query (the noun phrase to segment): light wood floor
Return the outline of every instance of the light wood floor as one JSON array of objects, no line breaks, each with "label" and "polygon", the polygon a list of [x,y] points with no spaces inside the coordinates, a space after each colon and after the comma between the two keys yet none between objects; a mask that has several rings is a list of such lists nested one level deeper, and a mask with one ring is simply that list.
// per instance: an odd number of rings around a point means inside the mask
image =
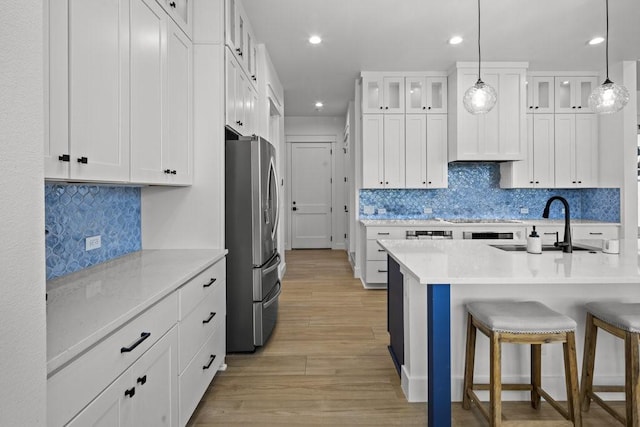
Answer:
[{"label": "light wood floor", "polygon": [[[388,336],[386,329],[386,290],[364,290],[359,280],[354,279],[344,251],[301,250],[286,252],[287,271],[283,281],[278,324],[269,342],[254,354],[231,354],[227,356],[228,370],[217,374],[189,423],[193,427],[229,425],[249,425],[272,426],[295,425],[303,426],[318,425],[426,425],[426,403],[411,404],[406,402],[400,386],[400,381],[387,350]],[[516,420],[535,417],[541,420],[557,420],[551,425],[564,425],[561,416],[544,403],[540,412],[533,411],[525,402],[504,402],[505,419]],[[459,403],[453,403],[453,426],[470,427],[487,425],[476,410],[463,410]],[[591,411],[584,415],[584,426],[595,427],[618,426],[614,419],[593,404]]]}]

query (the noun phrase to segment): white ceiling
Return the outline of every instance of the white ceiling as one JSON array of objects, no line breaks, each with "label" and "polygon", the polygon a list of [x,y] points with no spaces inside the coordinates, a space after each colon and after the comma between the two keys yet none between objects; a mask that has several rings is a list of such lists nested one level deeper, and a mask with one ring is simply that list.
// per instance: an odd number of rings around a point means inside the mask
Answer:
[{"label": "white ceiling", "polygon": [[[266,45],[285,90],[285,116],[337,116],[345,114],[348,101],[354,99],[354,82],[360,71],[446,71],[457,61],[477,61],[477,2],[473,0],[242,0],[258,41]],[[588,46],[586,42],[593,37],[605,34],[605,0],[482,0],[482,61],[529,61],[531,70],[600,70],[604,68],[605,45]],[[610,0],[610,62],[640,59],[640,0]],[[447,40],[454,34],[464,36],[464,42],[456,46],[448,45]],[[308,37],[313,34],[321,35],[324,43],[315,46],[308,44]],[[313,104],[318,100],[324,102],[323,111],[316,111]]]}]

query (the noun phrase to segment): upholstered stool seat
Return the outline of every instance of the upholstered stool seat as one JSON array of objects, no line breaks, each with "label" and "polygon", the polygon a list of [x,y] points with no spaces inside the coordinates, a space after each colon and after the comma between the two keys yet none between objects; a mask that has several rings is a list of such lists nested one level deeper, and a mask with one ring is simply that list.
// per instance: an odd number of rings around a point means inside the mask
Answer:
[{"label": "upholstered stool seat", "polygon": [[[581,394],[582,409],[588,411],[592,400],[600,405],[623,425],[636,427],[640,426],[640,367],[639,363],[640,325],[640,303],[606,302],[593,302],[586,304],[587,312]],[[625,356],[625,385],[593,385],[593,378],[598,327],[624,340]],[[615,410],[598,396],[596,392],[625,392],[625,416]]]},{"label": "upholstered stool seat", "polygon": [[[531,391],[531,403],[534,408],[539,408],[541,396],[575,426],[581,426],[581,419],[579,404],[575,342],[576,321],[551,309],[540,302],[532,301],[477,301],[467,304],[468,316],[467,343],[463,395],[463,408],[469,409],[471,402],[475,403],[480,411],[493,427],[502,425],[501,402],[501,391],[506,390]],[[541,345],[553,342],[563,342],[564,361],[567,392],[568,410],[555,401],[541,386]],[[531,384],[501,384],[501,343],[515,343],[531,345]],[[478,329],[490,339],[490,384],[478,384],[473,382],[476,333]],[[489,411],[482,405],[474,390],[490,390],[490,406]]]}]

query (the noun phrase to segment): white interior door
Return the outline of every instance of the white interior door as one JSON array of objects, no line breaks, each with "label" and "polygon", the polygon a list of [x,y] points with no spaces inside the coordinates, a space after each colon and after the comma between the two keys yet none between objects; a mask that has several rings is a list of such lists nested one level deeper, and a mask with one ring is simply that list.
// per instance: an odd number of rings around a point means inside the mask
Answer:
[{"label": "white interior door", "polygon": [[331,143],[291,143],[291,237],[292,249],[315,248],[331,248],[331,175],[332,171],[331,160]]}]

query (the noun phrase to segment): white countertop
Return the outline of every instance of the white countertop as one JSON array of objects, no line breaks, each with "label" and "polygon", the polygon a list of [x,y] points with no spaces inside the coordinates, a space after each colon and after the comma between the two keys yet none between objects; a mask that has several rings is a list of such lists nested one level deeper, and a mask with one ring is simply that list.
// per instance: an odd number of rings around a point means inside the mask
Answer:
[{"label": "white countertop", "polygon": [[48,374],[59,368],[120,327],[144,310],[168,295],[191,278],[224,257],[227,250],[143,250],[47,282],[47,370]]},{"label": "white countertop", "polygon": [[[490,246],[491,242],[504,244],[504,241],[497,242],[469,240],[379,240],[378,242],[401,266],[401,270],[412,275],[422,284],[535,284],[539,283],[552,284],[587,284],[640,283],[640,276],[637,253],[612,255],[600,252],[578,251],[568,254],[557,251],[550,251],[539,254],[530,254],[526,252],[509,252]],[[619,246],[624,247],[623,240]]]},{"label": "white countertop", "polygon": [[[564,219],[528,219],[506,220],[512,222],[490,222],[486,223],[468,222],[450,222],[445,219],[419,220],[409,220],[395,219],[381,220],[363,219],[359,221],[366,227],[377,226],[405,227],[424,226],[440,226],[467,227],[471,226],[475,227],[488,226],[528,226],[532,225],[539,226],[549,225],[553,226],[564,225]],[[571,219],[571,225],[620,225],[620,223],[606,222],[594,220],[576,219]]]}]

